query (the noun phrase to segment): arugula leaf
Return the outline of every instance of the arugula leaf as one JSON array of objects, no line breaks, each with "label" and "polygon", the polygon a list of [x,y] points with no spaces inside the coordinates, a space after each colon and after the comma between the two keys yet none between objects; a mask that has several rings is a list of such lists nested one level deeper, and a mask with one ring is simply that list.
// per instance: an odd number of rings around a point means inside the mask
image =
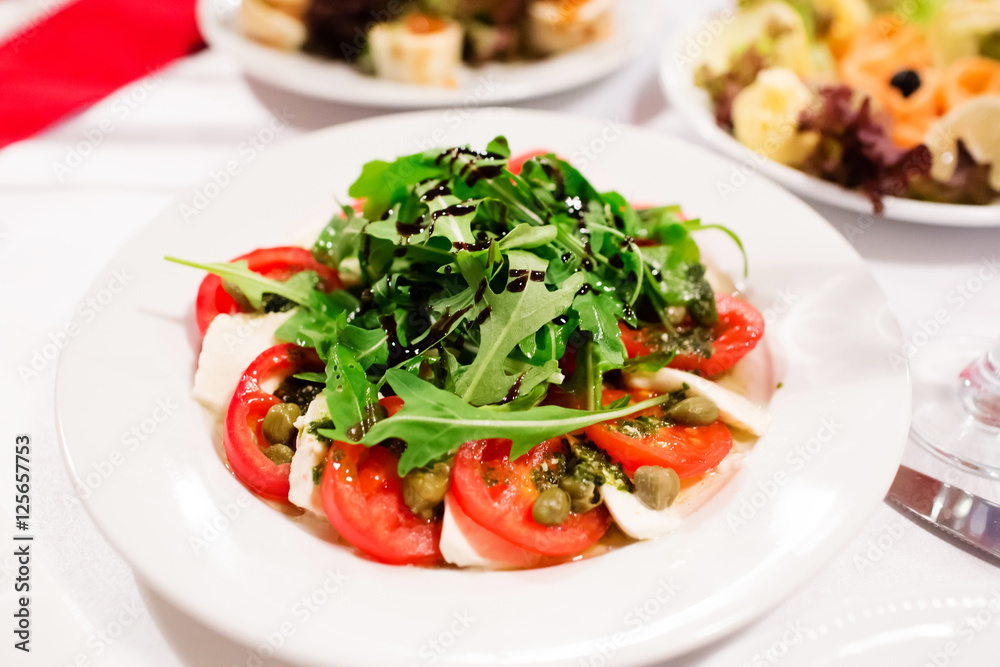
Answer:
[{"label": "arugula leaf", "polygon": [[540,226],[533,226],[522,222],[516,226],[499,241],[498,245],[501,250],[509,250],[517,248],[538,248],[549,244],[555,240],[558,234],[558,228],[552,225]]},{"label": "arugula leaf", "polygon": [[[522,411],[506,411],[470,405],[450,392],[438,388],[404,371],[390,370],[385,374],[388,382],[405,404],[393,417],[379,421],[366,433],[360,443],[371,446],[390,438],[400,438],[408,444],[399,462],[399,474],[404,475],[413,469],[425,466],[450,455],[466,442],[486,437],[511,439],[511,458],[517,458],[545,440],[604,421],[621,418],[659,404],[671,399],[668,394],[635,404],[605,411],[585,411],[553,406],[532,407]],[[336,431],[320,428],[320,435],[336,438]]]},{"label": "arugula leaf", "polygon": [[375,407],[378,401],[376,388],[368,379],[362,366],[355,359],[351,352],[344,345],[334,344],[327,363],[326,386],[325,394],[328,408],[334,427],[326,430],[322,433],[331,439],[353,441],[357,441],[358,432],[353,428],[360,423],[363,431],[375,422]]},{"label": "arugula leaf", "polygon": [[279,295],[299,305],[308,305],[319,279],[315,272],[305,271],[295,274],[286,281],[277,281],[263,276],[248,269],[248,262],[244,260],[228,263],[198,263],[167,256],[167,261],[207,271],[216,275],[231,283],[239,289],[255,309],[261,309],[264,293]]},{"label": "arugula leaf", "polygon": [[[584,280],[583,275],[577,274],[565,282],[560,289],[550,292],[543,282],[531,279],[532,273],[544,272],[547,264],[535,255],[517,250],[508,253],[511,274],[517,274],[507,285],[506,289],[498,294],[488,287],[483,295],[490,309],[488,317],[480,326],[481,339],[478,353],[472,364],[458,372],[455,391],[465,400],[476,405],[498,402],[507,398],[515,384],[519,383],[520,390],[526,391],[553,373],[550,367],[531,372],[524,376],[510,376],[504,371],[503,362],[521,341],[566,311]],[[522,284],[519,292],[514,286]],[[472,275],[471,284],[476,276]]]},{"label": "arugula leaf", "polygon": [[442,170],[435,162],[438,152],[432,151],[401,157],[390,163],[379,160],[372,161],[365,164],[359,177],[349,189],[349,196],[365,200],[364,211],[367,218],[371,220],[378,218],[395,203],[406,197],[408,187],[442,174]]},{"label": "arugula leaf", "polygon": [[367,220],[356,213],[353,207],[347,206],[341,206],[341,215],[335,215],[322,231],[313,246],[312,251],[317,260],[329,266],[338,267],[343,261],[358,251]]}]

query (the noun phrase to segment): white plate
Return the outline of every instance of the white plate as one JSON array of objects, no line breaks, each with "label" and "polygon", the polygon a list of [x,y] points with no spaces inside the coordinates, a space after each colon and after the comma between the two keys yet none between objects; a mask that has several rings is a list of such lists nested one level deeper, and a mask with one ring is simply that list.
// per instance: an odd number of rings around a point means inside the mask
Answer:
[{"label": "white plate", "polygon": [[271,84],[303,95],[336,101],[390,108],[477,107],[511,102],[552,94],[580,86],[610,73],[643,51],[660,24],[663,7],[655,0],[620,0],[615,29],[610,38],[560,55],[534,62],[514,64],[493,63],[477,68],[461,67],[457,88],[449,89],[405,84],[379,79],[361,73],[346,63],[322,59],[299,52],[288,52],[268,47],[244,37],[238,29],[239,0],[199,0],[197,12],[200,30],[210,45],[235,57],[246,72]]},{"label": "white plate", "polygon": [[[713,147],[738,161],[740,165],[722,181],[738,190],[744,180],[752,179],[758,171],[772,178],[800,195],[867,216],[872,216],[872,203],[864,196],[759,155],[742,144],[716,124],[707,93],[694,84],[693,76],[700,54],[699,38],[704,43],[714,38],[710,27],[717,14],[711,14],[700,20],[692,22],[673,34],[663,51],[660,65],[661,81],[668,99],[694,127],[701,137]],[[889,218],[919,223],[952,226],[985,227],[1000,226],[1000,202],[987,206],[980,206],[934,203],[886,196],[884,215]]]},{"label": "white plate", "polygon": [[[309,664],[359,665],[451,664],[578,664],[599,650],[614,651],[616,665],[631,665],[675,655],[720,637],[775,605],[836,556],[879,505],[894,475],[906,437],[911,399],[907,372],[888,358],[901,344],[901,333],[881,291],[855,251],[808,206],[765,179],[754,179],[729,203],[717,198],[714,184],[732,168],[731,162],[669,136],[629,127],[617,134],[599,121],[536,111],[492,109],[475,112],[458,128],[444,127],[445,143],[483,145],[497,133],[507,134],[515,151],[546,146],[573,159],[603,189],[617,188],[635,202],[682,202],[689,214],[729,224],[741,235],[751,261],[747,297],[761,309],[769,325],[760,353],[774,361],[764,383],[784,382],[770,404],[774,424],[730,484],[693,516],[679,533],[658,541],[636,544],[590,560],[540,570],[490,573],[386,566],[361,559],[348,549],[323,540],[248,494],[224,467],[214,426],[189,396],[199,343],[192,311],[201,273],[162,261],[164,254],[200,260],[224,260],[253,248],[287,243],[317,209],[330,211],[368,160],[405,154],[441,127],[440,113],[426,112],[378,118],[322,130],[267,151],[223,188],[207,183],[147,226],[118,252],[92,288],[101,311],[80,310],[77,334],[61,355],[56,394],[58,422],[69,468],[97,525],[146,582],[172,603],[224,634],[254,647],[286,630],[281,657]],[[737,274],[742,263],[731,242],[715,231],[700,234],[702,248],[720,268]],[[200,196],[209,206],[193,218],[189,207]],[[310,612],[297,601],[317,599]],[[334,585],[330,572],[348,580]]]}]

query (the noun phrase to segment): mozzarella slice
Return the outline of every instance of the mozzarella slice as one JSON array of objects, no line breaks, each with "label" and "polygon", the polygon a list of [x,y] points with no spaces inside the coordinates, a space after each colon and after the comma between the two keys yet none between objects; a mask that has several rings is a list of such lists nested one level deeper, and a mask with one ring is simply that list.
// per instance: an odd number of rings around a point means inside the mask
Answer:
[{"label": "mozzarella slice", "polygon": [[445,506],[439,548],[446,562],[462,567],[477,567],[487,569],[522,568],[535,566],[539,561],[540,556],[523,549],[496,535],[477,524],[464,513],[450,491],[445,498]]},{"label": "mozzarella slice", "polygon": [[626,382],[631,388],[666,393],[680,389],[686,383],[693,393],[709,399],[717,405],[723,422],[757,436],[763,436],[769,426],[770,416],[765,410],[739,394],[701,377],[688,372],[670,368],[664,368],[654,373],[634,373],[626,375]]},{"label": "mozzarella slice", "polygon": [[251,362],[263,351],[280,343],[275,337],[275,331],[291,317],[292,311],[283,313],[259,314],[219,314],[211,323],[203,340],[192,392],[192,397],[214,413],[223,414],[242,375]]},{"label": "mozzarella slice", "polygon": [[412,15],[407,19],[391,23],[378,23],[368,33],[368,43],[377,77],[410,84],[455,87],[455,79],[461,60],[463,33],[461,25],[454,21]]},{"label": "mozzarella slice", "polygon": [[493,568],[501,564],[479,554],[459,527],[455,516],[455,512],[462,512],[449,493],[446,497],[439,547],[446,562],[462,567],[474,567]]},{"label": "mozzarella slice", "polygon": [[679,514],[671,507],[660,510],[654,510],[644,506],[635,494],[620,490],[612,484],[604,484],[599,487],[601,496],[605,505],[616,523],[625,534],[636,539],[651,539],[663,536],[678,528],[684,522]]},{"label": "mozzarella slice", "polygon": [[311,513],[322,517],[326,516],[322,503],[319,485],[313,482],[313,469],[321,463],[326,455],[328,446],[314,435],[308,432],[310,424],[327,420],[329,416],[325,395],[321,392],[310,404],[305,414],[300,416],[295,425],[299,432],[296,442],[296,449],[290,465],[289,490],[288,498],[291,503]]},{"label": "mozzarella slice", "polygon": [[530,48],[542,54],[552,54],[569,50],[590,42],[601,40],[609,36],[613,28],[617,0],[576,0],[570,3],[558,0],[537,0],[528,6],[527,31]]}]

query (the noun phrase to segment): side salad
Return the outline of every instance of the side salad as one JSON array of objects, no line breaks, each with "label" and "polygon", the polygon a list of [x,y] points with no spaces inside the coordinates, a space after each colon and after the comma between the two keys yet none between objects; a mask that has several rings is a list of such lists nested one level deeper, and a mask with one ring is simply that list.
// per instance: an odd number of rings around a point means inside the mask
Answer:
[{"label": "side salad", "polygon": [[773,160],[866,194],[880,213],[885,195],[956,204],[989,205],[1000,196],[1000,0],[740,0],[737,10],[708,48],[696,69],[695,82],[709,93],[717,124],[747,146]]},{"label": "side salad", "polygon": [[636,209],[618,192],[600,192],[574,167],[550,152],[512,158],[505,138],[497,137],[481,152],[463,146],[367,163],[349,191],[355,205],[342,205],[311,247],[262,248],[223,264],[167,259],[210,272],[199,288],[195,313],[203,341],[193,395],[224,418],[224,448],[230,470],[248,489],[265,498],[293,505],[330,523],[341,537],[369,557],[387,563],[527,568],[592,552],[614,522],[629,539],[648,539],[668,533],[681,523],[684,494],[734,463],[733,441],[762,435],[768,424],[764,410],[717,382],[760,342],[765,320],[749,303],[712,287],[692,233],[708,229],[732,231],[685,217],[676,205]]},{"label": "side salad", "polygon": [[342,60],[378,77],[416,85],[455,87],[460,64],[480,65],[487,62],[519,60],[552,56],[610,36],[618,0],[241,0],[241,29],[249,38],[284,50],[300,50],[329,59]]}]

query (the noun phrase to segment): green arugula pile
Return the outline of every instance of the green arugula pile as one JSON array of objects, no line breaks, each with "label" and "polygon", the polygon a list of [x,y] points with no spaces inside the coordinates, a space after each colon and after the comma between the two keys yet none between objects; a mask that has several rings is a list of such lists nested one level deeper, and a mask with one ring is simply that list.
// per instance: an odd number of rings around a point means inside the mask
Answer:
[{"label": "green arugula pile", "polygon": [[[246,263],[210,264],[182,263],[219,274],[230,291],[238,290],[255,309],[273,294],[299,307],[276,335],[282,340],[314,348],[327,365],[326,374],[303,374],[299,379],[324,383],[333,428],[318,430],[325,437],[373,445],[391,438],[407,443],[399,464],[400,474],[448,457],[465,441],[489,437],[511,439],[513,456],[521,455],[539,442],[604,420],[620,418],[668,399],[665,395],[626,408],[627,399],[605,407],[601,399],[604,374],[635,366],[651,371],[668,363],[678,348],[690,349],[690,340],[711,340],[705,331],[717,321],[714,296],[690,232],[710,228],[726,229],[683,218],[677,205],[636,210],[618,192],[599,193],[574,167],[552,154],[528,160],[517,177],[506,168],[510,154],[506,139],[498,136],[483,153],[460,147],[368,163],[348,193],[365,204],[362,213],[345,205],[323,230],[312,251],[317,260],[339,270],[347,288],[328,293],[318,291],[316,274],[302,273],[280,283],[247,270]],[[629,361],[618,324],[655,325],[663,331],[657,353]],[[399,394],[405,406],[391,419],[378,420],[378,392]],[[580,410],[540,404],[553,387],[575,394]],[[683,331],[676,328],[678,312],[684,319]]]}]

